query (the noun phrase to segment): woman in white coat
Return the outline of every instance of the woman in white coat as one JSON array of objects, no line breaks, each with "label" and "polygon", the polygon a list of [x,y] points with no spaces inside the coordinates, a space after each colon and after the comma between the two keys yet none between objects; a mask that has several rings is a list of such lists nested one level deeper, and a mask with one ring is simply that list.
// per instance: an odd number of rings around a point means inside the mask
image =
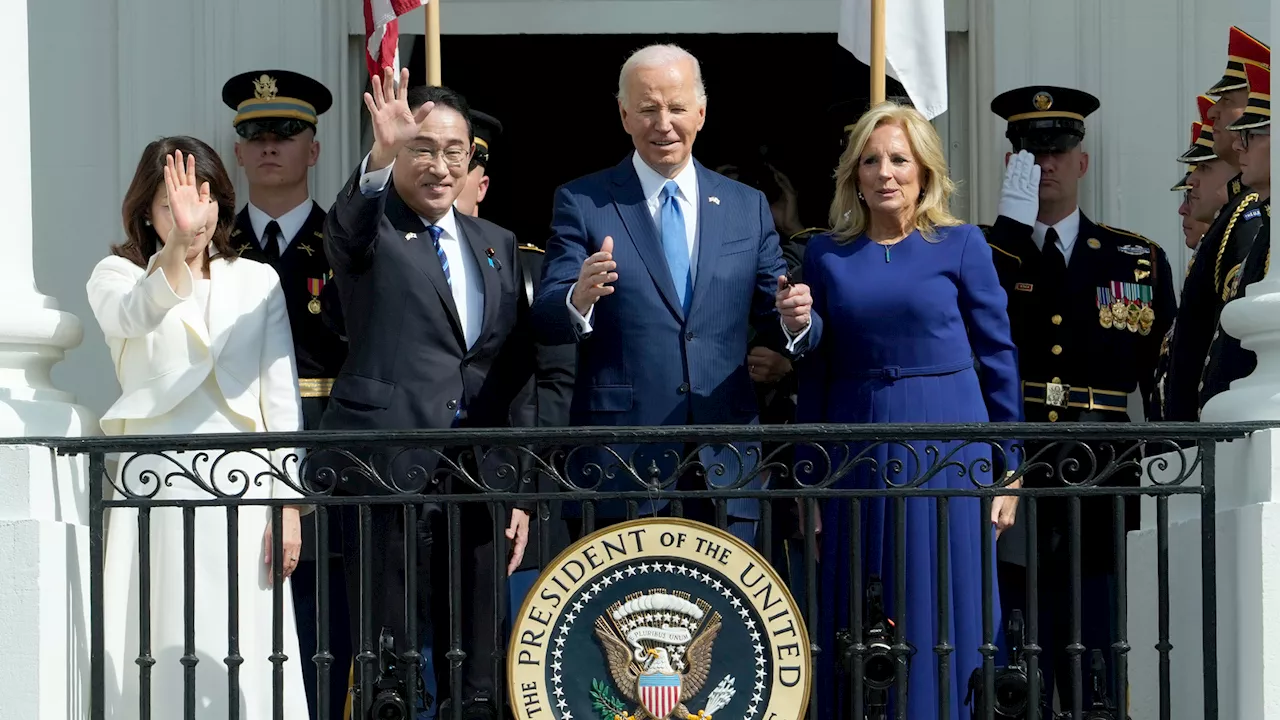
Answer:
[{"label": "woman in white coat", "polygon": [[[90,304],[108,345],[123,394],[101,420],[107,435],[176,435],[300,430],[300,403],[291,334],[279,279],[271,266],[238,258],[229,241],[234,217],[234,188],[215,151],[194,138],[174,137],[150,143],[143,153],[122,208],[126,241],[96,266],[87,285]],[[115,509],[109,514],[104,573],[107,718],[137,718],[145,701],[156,718],[182,717],[186,708],[184,582],[187,572],[194,578],[195,717],[210,720],[228,719],[234,702],[242,719],[273,718],[273,591],[270,580],[272,540],[271,509],[259,506],[197,508],[194,523],[194,563],[186,563],[182,508]],[[171,452],[122,456],[107,498],[209,499],[222,494],[264,499],[299,497],[293,477],[299,455],[295,450]],[[308,718],[291,596],[287,585],[282,587],[283,717]],[[300,551],[299,505],[282,510],[283,574],[292,574]],[[149,627],[143,629],[139,605],[140,580],[149,585]],[[230,520],[238,526],[234,575],[228,572]],[[149,572],[143,577],[139,549],[149,543]],[[229,612],[233,597],[238,604],[234,622]]]}]

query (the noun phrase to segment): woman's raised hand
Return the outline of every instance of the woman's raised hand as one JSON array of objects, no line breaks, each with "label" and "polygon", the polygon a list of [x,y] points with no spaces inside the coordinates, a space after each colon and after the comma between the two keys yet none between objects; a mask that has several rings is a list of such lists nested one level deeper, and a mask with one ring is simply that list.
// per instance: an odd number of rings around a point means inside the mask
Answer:
[{"label": "woman's raised hand", "polygon": [[166,158],[164,177],[169,206],[173,219],[173,229],[165,243],[173,241],[187,247],[201,230],[212,230],[217,221],[217,204],[210,198],[210,188],[207,181],[201,184],[197,182],[194,156],[187,156],[184,168],[182,151],[176,149],[174,154]]}]

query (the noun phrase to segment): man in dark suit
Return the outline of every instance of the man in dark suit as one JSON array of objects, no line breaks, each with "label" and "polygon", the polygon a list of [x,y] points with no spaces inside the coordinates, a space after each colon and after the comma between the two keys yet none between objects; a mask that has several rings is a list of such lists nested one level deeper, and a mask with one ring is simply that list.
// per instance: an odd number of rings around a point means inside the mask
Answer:
[{"label": "man in dark suit", "polygon": [[[678,47],[657,44],[637,51],[622,67],[618,103],[623,126],[631,136],[636,150],[615,167],[575,180],[556,191],[543,283],[533,308],[541,341],[550,344],[578,342],[579,353],[571,416],[573,425],[756,424],[760,410],[745,360],[752,327],[769,347],[795,356],[819,342],[821,327],[805,285],[788,283],[772,216],[763,193],[707,169],[692,158],[692,145],[705,120],[706,96],[697,59]],[[613,447],[631,467],[623,468],[605,451],[579,452],[573,457],[584,465],[567,468],[572,481],[593,486],[602,473],[591,473],[590,462],[605,468],[601,491],[642,490],[650,481],[670,479],[677,469],[675,455],[692,456],[694,448],[655,444],[636,449],[621,444]],[[681,472],[680,486],[706,489],[708,485],[760,487],[758,446],[710,447],[697,452],[703,471]],[[724,503],[731,531],[751,543],[759,513],[758,501],[735,499]],[[595,510],[602,524],[626,518],[626,502],[602,501]],[[717,511],[710,503],[685,502],[685,516],[714,522]],[[640,514],[662,509],[666,503],[639,502]],[[579,510],[566,504],[567,518]]]},{"label": "man in dark suit", "polygon": [[[465,98],[447,88],[408,85],[408,70],[401,70],[398,87],[390,69],[365,97],[376,140],[341,192],[326,222],[326,247],[334,265],[350,347],[349,358],[336,379],[322,424],[324,429],[377,430],[508,426],[512,400],[531,374],[533,346],[515,236],[496,225],[455,212],[453,204],[466,179],[474,135]],[[501,523],[512,546],[507,573],[521,562],[527,536],[528,512],[513,508],[509,519],[491,517],[488,504],[464,503],[455,537],[446,532],[439,510],[428,504],[430,542],[421,548],[431,567],[419,584],[429,589],[434,607],[435,668],[447,668],[448,613],[462,616],[461,648],[468,654],[462,666],[462,697],[449,698],[463,705],[468,717],[495,717],[494,630],[504,611],[492,602],[507,577],[494,563],[495,524]],[[372,642],[381,628],[390,629],[400,655],[421,647],[421,637],[407,637],[404,518],[401,506],[372,506],[372,558],[360,606],[360,545],[354,508],[344,519],[344,552],[348,560],[351,599]],[[390,488],[468,493],[468,485],[436,469],[456,463],[478,481],[504,487],[511,482],[483,472],[487,464],[456,450],[415,448],[374,452],[352,449],[381,481],[352,483],[345,492],[386,492]],[[450,578],[449,543],[461,542],[460,577]],[[355,670],[361,681],[372,681],[376,665]],[[461,607],[451,602],[454,588],[466,588]],[[400,681],[411,682],[414,669],[402,663]],[[355,716],[363,717],[370,698],[365,694]],[[418,628],[427,627],[428,617],[417,617]],[[449,694],[447,677],[437,684]]]},{"label": "man in dark suit", "polygon": [[[334,296],[330,266],[323,245],[324,210],[309,197],[308,176],[319,157],[320,145],[316,140],[318,117],[332,105],[331,94],[323,84],[302,74],[279,70],[255,70],[232,77],[222,87],[222,101],[237,113],[232,121],[238,137],[234,154],[248,181],[249,200],[237,215],[231,237],[242,256],[272,265],[280,276],[291,327],[299,378],[304,429],[316,429],[328,402],[329,390],[346,357],[346,342],[321,320],[321,302]],[[315,655],[318,647],[317,627],[315,513],[302,516],[303,548],[291,584],[307,696],[313,712],[317,712]],[[318,555],[329,559],[329,636],[327,649],[334,657],[329,696],[330,716],[339,718],[346,694],[344,671],[351,657],[340,535],[335,512],[330,521],[329,548]]]},{"label": "man in dark suit", "polygon": [[[1079,182],[1088,169],[1084,121],[1100,104],[1091,94],[1070,88],[1033,86],[1011,90],[993,99],[991,110],[1008,121],[1007,136],[1013,145],[995,224],[986,231],[1000,279],[1009,297],[1008,309],[1013,339],[1018,348],[1026,417],[1029,422],[1128,422],[1129,395],[1138,390],[1149,408],[1160,343],[1175,310],[1174,281],[1164,250],[1139,235],[1093,222],[1079,210]],[[1045,698],[1052,698],[1055,679],[1064,710],[1073,706],[1067,650],[1073,594],[1081,595],[1081,636],[1086,656],[1094,649],[1109,653],[1113,640],[1116,608],[1115,515],[1112,496],[1083,499],[1079,526],[1070,524],[1067,499],[1044,497],[1037,502],[1037,535],[1040,667],[1044,675]],[[1028,443],[1026,459],[1050,464],[1063,475],[1041,470],[1027,474],[1027,487],[1056,487],[1097,477],[1107,461],[1131,449],[1124,442],[1091,442],[1095,463],[1073,447]],[[1026,612],[1025,521],[1021,518],[999,541],[1000,594],[1005,618],[1013,608]],[[1077,532],[1081,550],[1081,584],[1071,586],[1070,547]],[[1138,471],[1123,468],[1100,484],[1138,486]],[[1123,529],[1137,528],[1137,501],[1126,501]],[[1084,708],[1091,707],[1091,686],[1084,677],[1082,682]],[[1111,701],[1117,700],[1115,686],[1109,688]],[[1108,669],[1114,667],[1114,655],[1108,654]],[[1064,463],[1074,457],[1079,467]]]}]

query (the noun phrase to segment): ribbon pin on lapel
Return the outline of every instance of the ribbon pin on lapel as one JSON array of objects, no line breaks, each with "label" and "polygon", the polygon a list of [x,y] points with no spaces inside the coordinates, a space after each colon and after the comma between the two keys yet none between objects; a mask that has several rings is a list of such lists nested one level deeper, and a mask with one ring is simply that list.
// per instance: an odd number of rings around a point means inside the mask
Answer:
[{"label": "ribbon pin on lapel", "polygon": [[709,202],[714,204],[718,206],[720,204],[720,200],[718,197],[714,196],[709,196],[708,199]]},{"label": "ribbon pin on lapel", "polygon": [[484,250],[490,267],[500,271],[502,270],[502,264],[495,256],[495,250],[491,247]]}]

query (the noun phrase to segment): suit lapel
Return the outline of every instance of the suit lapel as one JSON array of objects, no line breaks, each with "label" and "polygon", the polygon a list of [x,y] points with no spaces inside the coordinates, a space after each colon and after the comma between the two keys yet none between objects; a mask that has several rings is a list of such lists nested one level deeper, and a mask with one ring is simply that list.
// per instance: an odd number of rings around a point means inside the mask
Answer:
[{"label": "suit lapel", "polygon": [[453,296],[428,232],[420,217],[405,204],[393,187],[389,190],[385,208],[386,216],[406,246],[406,253],[422,273],[429,279],[446,310],[457,340],[465,347],[465,340]]},{"label": "suit lapel", "polygon": [[720,204],[709,202],[708,198],[717,197],[718,188],[720,184],[718,175],[709,171],[694,160],[697,172],[699,197],[691,199],[697,211],[697,273],[690,305],[701,295],[707,292],[712,281],[713,269],[718,262],[724,238],[722,230],[724,224],[714,214],[720,213]]},{"label": "suit lapel", "polygon": [[237,213],[230,240],[232,246],[241,257],[245,257],[262,262],[266,262],[266,258],[261,249],[261,244],[254,231],[248,215],[247,205]]},{"label": "suit lapel", "polygon": [[312,200],[312,210],[307,219],[299,229],[282,254],[282,259],[293,254],[300,255],[299,261],[305,266],[317,254],[323,252],[323,238],[314,234],[317,230],[322,229],[325,216],[324,211]]},{"label": "suit lapel", "polygon": [[491,267],[487,251],[490,247],[486,235],[480,225],[471,218],[455,211],[454,216],[466,244],[472,251],[483,282],[483,317],[480,331],[470,352],[473,352],[482,345],[494,323],[501,301],[501,290],[497,267]]},{"label": "suit lapel", "polygon": [[1097,226],[1093,223],[1081,211],[1079,221],[1078,233],[1073,246],[1071,259],[1068,264],[1068,278],[1072,281],[1071,286],[1077,286],[1076,280],[1083,278],[1087,279],[1090,273],[1091,258],[1087,256],[1093,249],[1088,245],[1088,241],[1096,238],[1100,231]]},{"label": "suit lapel", "polygon": [[659,291],[670,310],[677,317],[683,319],[684,314],[666,261],[661,239],[646,202],[641,185],[630,156],[614,169],[614,183],[612,191],[616,207],[631,240],[645,264]]}]

